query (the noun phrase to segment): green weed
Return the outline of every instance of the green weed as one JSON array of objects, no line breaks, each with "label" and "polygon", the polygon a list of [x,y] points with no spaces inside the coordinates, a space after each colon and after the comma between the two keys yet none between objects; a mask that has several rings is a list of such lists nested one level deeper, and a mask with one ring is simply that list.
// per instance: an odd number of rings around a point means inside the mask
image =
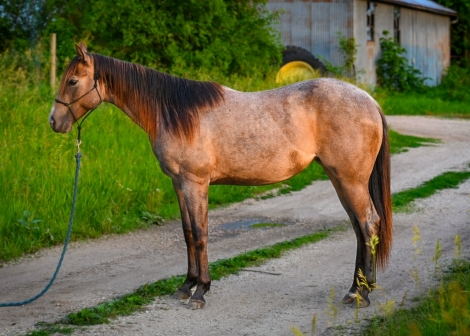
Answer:
[{"label": "green weed", "polygon": [[470,304],[468,293],[470,286],[470,262],[466,261],[461,261],[452,265],[447,276],[442,280],[441,284],[437,290],[430,291],[428,295],[422,300],[418,306],[410,309],[402,309],[396,310],[394,314],[388,316],[374,317],[365,330],[361,331],[361,335],[398,335],[470,335]]},{"label": "green weed", "polygon": [[29,332],[24,336],[47,336],[56,334],[69,335],[73,333],[76,329],[75,327],[55,325],[56,324],[40,323],[37,325],[42,327],[42,329],[41,330]]},{"label": "green weed", "polygon": [[331,326],[336,321],[338,316],[339,308],[335,302],[335,292],[334,287],[331,287],[329,296],[327,298],[327,308],[325,311],[325,313],[329,318],[327,322],[328,326]]},{"label": "green weed", "polygon": [[34,215],[29,213],[29,211],[25,210],[23,213],[23,217],[18,219],[18,222],[21,226],[22,227],[28,230],[35,229],[37,229],[37,226],[33,226],[34,224],[39,223],[42,221],[34,218]]},{"label": "green weed", "polygon": [[462,246],[461,239],[459,235],[456,235],[454,241],[454,256],[456,260],[459,260],[461,258],[461,254]]},{"label": "green weed", "polygon": [[[410,309],[402,309],[375,317],[370,321],[365,329],[361,331],[361,335],[436,335],[470,335],[470,302],[469,298],[470,282],[470,261],[461,259],[461,241],[460,236],[456,235],[454,241],[455,246],[454,251],[455,258],[447,271],[447,275],[442,278],[440,286],[434,290],[430,290],[424,298],[418,298],[411,300],[420,304]],[[435,271],[440,268],[439,262],[442,255],[442,248],[438,238],[434,253],[431,259],[435,265]],[[412,241],[415,249],[421,248],[422,240],[418,228],[415,227]],[[410,271],[418,285],[421,285],[416,271]],[[401,306],[402,307],[407,293],[405,291]]]},{"label": "green weed", "polygon": [[294,335],[295,336],[305,336],[305,335],[301,330],[294,326],[293,327],[292,325],[291,330]]},{"label": "green weed", "polygon": [[435,250],[433,257],[431,259],[434,264],[434,269],[436,273],[440,267],[440,265],[439,263],[442,256],[442,247],[440,241],[440,239],[437,239]]}]

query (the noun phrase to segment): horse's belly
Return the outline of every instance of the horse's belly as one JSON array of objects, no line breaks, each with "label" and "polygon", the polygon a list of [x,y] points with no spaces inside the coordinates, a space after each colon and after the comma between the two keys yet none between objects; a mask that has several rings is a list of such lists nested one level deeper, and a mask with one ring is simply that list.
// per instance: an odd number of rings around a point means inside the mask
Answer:
[{"label": "horse's belly", "polygon": [[275,155],[267,159],[254,158],[248,160],[225,162],[212,173],[211,180],[211,184],[250,185],[263,185],[276,183],[287,179],[297,174],[303,170],[311,163],[315,156],[314,154],[309,154],[291,150],[281,155]]},{"label": "horse's belly", "polygon": [[275,181],[267,180],[262,178],[254,177],[250,178],[239,176],[231,176],[229,177],[222,177],[215,180],[211,181],[210,185],[227,185],[250,186],[255,186],[273,184],[278,182],[280,181]]}]

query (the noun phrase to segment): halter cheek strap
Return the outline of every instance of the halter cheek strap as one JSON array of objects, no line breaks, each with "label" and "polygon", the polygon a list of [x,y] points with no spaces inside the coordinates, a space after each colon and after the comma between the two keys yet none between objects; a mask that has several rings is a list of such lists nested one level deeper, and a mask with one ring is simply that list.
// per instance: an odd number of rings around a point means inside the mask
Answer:
[{"label": "halter cheek strap", "polygon": [[[81,126],[82,124],[85,120],[102,102],[102,98],[97,88],[97,82],[99,78],[99,73],[95,72],[94,75],[94,84],[92,88],[84,94],[71,102],[67,103],[62,101],[57,98],[55,98],[55,102],[59,103],[67,107],[71,114],[74,120],[78,125],[77,130],[78,128],[78,143],[80,143]],[[74,103],[78,101],[93,91],[95,89],[100,99],[100,103],[94,108],[93,108],[86,112],[81,122],[78,122],[78,121],[73,112],[70,106]]]}]

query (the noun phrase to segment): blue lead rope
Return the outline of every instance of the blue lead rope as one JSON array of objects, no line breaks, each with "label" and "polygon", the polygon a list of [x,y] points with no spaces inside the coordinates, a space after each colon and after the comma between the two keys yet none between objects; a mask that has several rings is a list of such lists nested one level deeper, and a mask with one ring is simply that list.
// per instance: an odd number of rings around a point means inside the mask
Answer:
[{"label": "blue lead rope", "polygon": [[58,274],[62,264],[67,248],[69,242],[73,224],[73,220],[74,216],[77,192],[78,188],[78,179],[80,167],[80,160],[82,156],[79,146],[81,142],[77,142],[78,147],[78,151],[75,156],[76,160],[76,166],[73,195],[72,204],[69,222],[67,233],[64,245],[60,259],[55,271],[51,279],[45,288],[38,294],[30,299],[18,302],[10,302],[0,303],[0,307],[7,307],[20,306],[28,304],[36,300],[45,294],[50,288],[54,282]]}]

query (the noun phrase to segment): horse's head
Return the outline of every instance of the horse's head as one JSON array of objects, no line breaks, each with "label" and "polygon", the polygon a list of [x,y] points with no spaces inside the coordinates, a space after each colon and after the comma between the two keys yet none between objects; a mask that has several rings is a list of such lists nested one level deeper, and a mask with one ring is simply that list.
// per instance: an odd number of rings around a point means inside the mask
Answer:
[{"label": "horse's head", "polygon": [[61,81],[59,92],[52,107],[49,117],[49,122],[52,128],[56,132],[67,133],[72,129],[72,125],[82,117],[89,111],[97,107],[102,101],[98,85],[98,76],[95,72],[93,59],[87,52],[85,44],[81,41],[80,45],[75,45],[77,51],[77,55],[72,61],[65,72]]}]

